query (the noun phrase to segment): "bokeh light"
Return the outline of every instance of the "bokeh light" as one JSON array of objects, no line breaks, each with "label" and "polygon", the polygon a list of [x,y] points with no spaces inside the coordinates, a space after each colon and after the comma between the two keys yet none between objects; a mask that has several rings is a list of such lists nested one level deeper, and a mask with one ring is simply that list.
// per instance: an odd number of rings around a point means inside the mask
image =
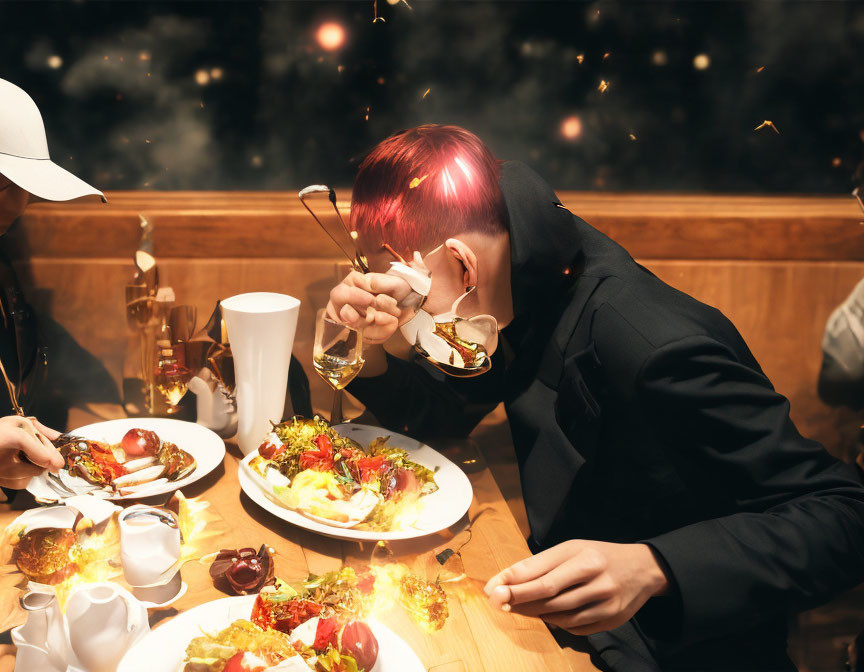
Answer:
[{"label": "bokeh light", "polygon": [[210,73],[205,69],[198,69],[195,74],[195,79],[196,83],[200,86],[204,86],[210,83]]},{"label": "bokeh light", "polygon": [[333,51],[337,50],[343,46],[346,38],[345,30],[342,25],[336,22],[327,22],[320,25],[316,33],[316,39],[319,45],[324,49],[328,51]]},{"label": "bokeh light", "polygon": [[709,68],[711,64],[711,60],[709,56],[704,53],[700,53],[695,56],[693,60],[693,67],[697,70],[703,71]]},{"label": "bokeh light", "polygon": [[47,62],[48,67],[55,70],[60,68],[63,64],[63,59],[58,55],[55,54],[48,57]]},{"label": "bokeh light", "polygon": [[579,117],[575,115],[571,115],[564,119],[561,124],[560,131],[561,135],[564,139],[572,141],[578,139],[582,133],[582,123]]}]

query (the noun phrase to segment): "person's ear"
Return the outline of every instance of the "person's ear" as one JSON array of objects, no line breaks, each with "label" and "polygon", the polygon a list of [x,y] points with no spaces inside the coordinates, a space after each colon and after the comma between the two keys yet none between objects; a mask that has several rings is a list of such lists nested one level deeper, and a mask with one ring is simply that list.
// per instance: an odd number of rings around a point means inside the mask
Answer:
[{"label": "person's ear", "polygon": [[448,251],[463,267],[463,283],[465,288],[477,286],[478,273],[477,260],[476,256],[469,246],[457,239],[451,239],[444,242],[445,247]]}]

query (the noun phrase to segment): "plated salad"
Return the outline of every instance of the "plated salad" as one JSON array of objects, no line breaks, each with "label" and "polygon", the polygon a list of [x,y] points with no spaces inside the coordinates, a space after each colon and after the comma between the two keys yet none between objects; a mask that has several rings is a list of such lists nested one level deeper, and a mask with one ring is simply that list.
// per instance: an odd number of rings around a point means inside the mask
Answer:
[{"label": "plated salad", "polygon": [[411,460],[407,451],[389,445],[387,436],[374,439],[366,449],[352,439],[342,436],[317,416],[312,419],[297,417],[275,426],[247,465],[259,485],[284,506],[331,525],[377,531],[393,531],[407,529],[417,522],[422,506],[422,497],[438,490],[433,471]]},{"label": "plated salad", "polygon": [[263,589],[257,597],[249,619],[237,620],[219,633],[203,635],[192,640],[187,648],[182,672],[355,672],[370,672],[378,656],[378,642],[369,626],[363,620],[370,607],[374,576],[359,576],[350,567],[318,577],[311,577],[298,590],[281,582]]}]

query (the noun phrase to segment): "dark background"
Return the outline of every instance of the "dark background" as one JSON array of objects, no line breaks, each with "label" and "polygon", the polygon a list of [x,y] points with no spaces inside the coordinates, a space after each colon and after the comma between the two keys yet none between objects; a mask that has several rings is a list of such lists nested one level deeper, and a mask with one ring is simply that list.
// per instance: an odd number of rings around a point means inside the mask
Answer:
[{"label": "dark background", "polygon": [[[53,159],[100,188],[207,189],[292,189],[313,182],[349,185],[358,160],[379,140],[398,129],[426,122],[455,123],[477,132],[501,158],[519,158],[533,165],[559,189],[848,193],[864,171],[864,2],[438,2],[378,0],[379,21],[373,23],[373,2],[82,2],[0,2],[0,76],[20,85],[36,99],[45,117]],[[337,21],[345,30],[344,46],[329,52],[316,41],[316,30],[326,21]],[[562,123],[575,115],[582,132],[575,138],[564,138]],[[767,119],[780,131],[754,128]],[[602,79],[610,84],[605,94],[597,90]]]}]

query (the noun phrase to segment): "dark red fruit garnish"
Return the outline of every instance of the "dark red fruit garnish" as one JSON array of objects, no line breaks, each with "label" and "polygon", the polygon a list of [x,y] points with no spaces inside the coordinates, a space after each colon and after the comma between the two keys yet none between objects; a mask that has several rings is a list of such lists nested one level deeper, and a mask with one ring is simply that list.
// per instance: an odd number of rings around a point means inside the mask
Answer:
[{"label": "dark red fruit garnish", "polygon": [[341,636],[341,650],[353,657],[357,663],[358,667],[367,671],[372,669],[377,659],[378,653],[378,642],[368,625],[360,621],[354,621],[345,626]]},{"label": "dark red fruit garnish", "polygon": [[284,443],[275,444],[269,441],[265,441],[258,449],[259,455],[267,459],[271,460],[283,453],[287,449]]},{"label": "dark red fruit garnish", "polygon": [[137,429],[130,429],[123,437],[120,444],[121,449],[130,457],[149,455],[155,456],[161,446],[161,441],[154,431]]}]

